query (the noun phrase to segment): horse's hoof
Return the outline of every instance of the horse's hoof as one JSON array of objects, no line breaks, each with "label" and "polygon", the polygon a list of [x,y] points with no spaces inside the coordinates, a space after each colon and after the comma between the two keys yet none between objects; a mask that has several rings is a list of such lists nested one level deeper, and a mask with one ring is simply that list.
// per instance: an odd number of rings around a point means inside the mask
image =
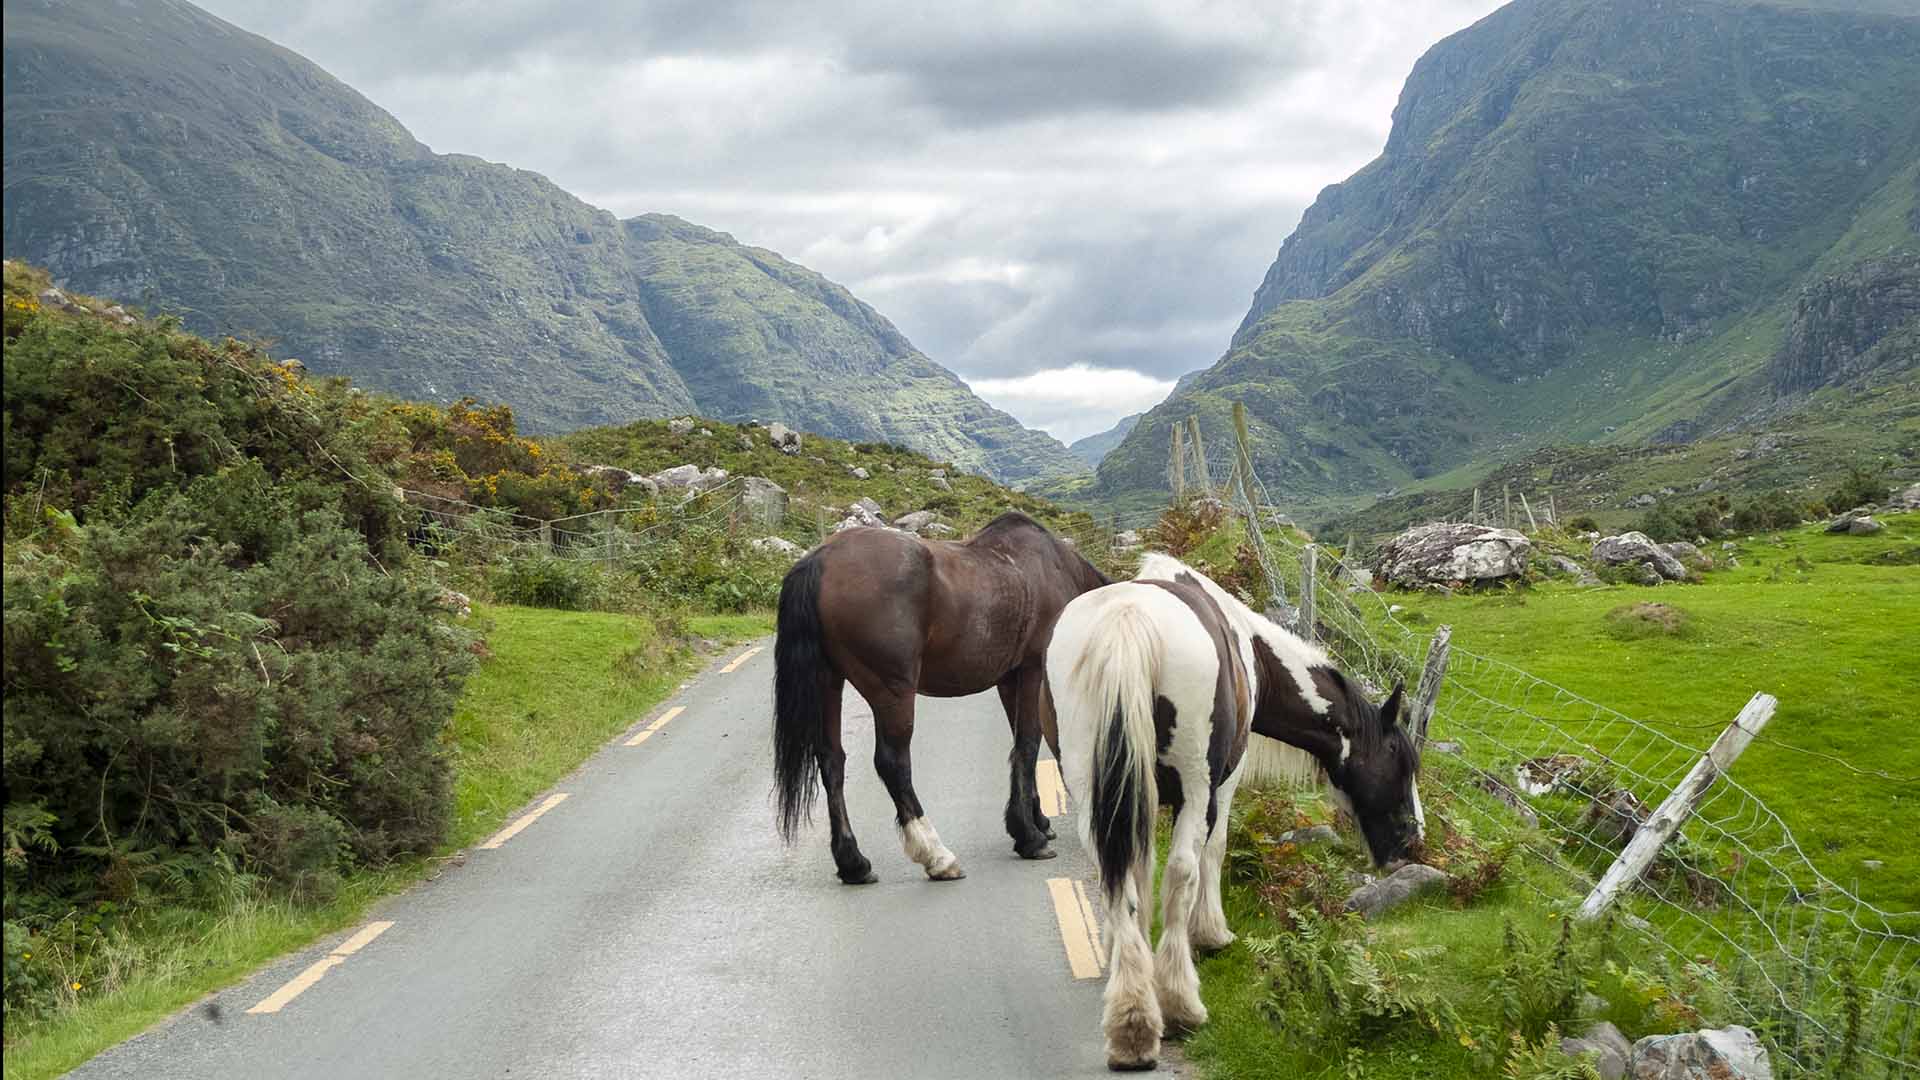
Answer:
[{"label": "horse's hoof", "polygon": [[1157,1059],[1152,1057],[1140,1059],[1125,1060],[1109,1057],[1107,1064],[1110,1071],[1121,1072],[1138,1072],[1151,1071],[1157,1068]]},{"label": "horse's hoof", "polygon": [[940,881],[957,881],[965,878],[966,874],[957,861],[945,867],[937,870],[928,870],[929,880]]},{"label": "horse's hoof", "polygon": [[1028,851],[1016,851],[1021,858],[1029,860],[1046,860],[1056,858],[1058,853],[1050,847],[1043,845],[1038,848]]},{"label": "horse's hoof", "polygon": [[876,883],[878,879],[877,874],[871,870],[867,870],[863,874],[853,875],[843,874],[839,876],[843,884],[852,885],[860,885]]},{"label": "horse's hoof", "polygon": [[1052,840],[1057,839],[1057,832],[1049,825],[1042,829],[1047,839]]}]

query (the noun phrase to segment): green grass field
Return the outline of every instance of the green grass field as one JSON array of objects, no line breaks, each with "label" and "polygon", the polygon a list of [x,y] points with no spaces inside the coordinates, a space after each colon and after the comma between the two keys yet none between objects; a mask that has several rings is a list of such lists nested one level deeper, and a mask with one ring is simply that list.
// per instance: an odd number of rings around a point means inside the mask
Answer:
[{"label": "green grass field", "polygon": [[[1352,850],[1331,857],[1273,850],[1260,795],[1239,807],[1235,847],[1280,884],[1237,875],[1229,889],[1229,915],[1243,941],[1202,963],[1203,992],[1213,1019],[1187,1046],[1207,1077],[1480,1077],[1501,1072],[1485,1041],[1501,1024],[1504,927],[1537,941],[1548,939],[1586,887],[1553,864],[1596,875],[1610,856],[1555,834],[1556,798],[1535,802],[1550,828],[1527,831],[1476,785],[1482,774],[1510,778],[1512,765],[1531,754],[1570,751],[1632,767],[1615,771],[1651,806],[1693,759],[1661,738],[1704,747],[1756,690],[1781,702],[1772,723],[1729,773],[1752,797],[1710,802],[1701,817],[1756,842],[1778,840],[1778,827],[1753,813],[1757,801],[1778,815],[1814,868],[1894,916],[1897,932],[1920,934],[1920,897],[1920,859],[1909,839],[1920,820],[1920,742],[1910,738],[1911,704],[1920,689],[1920,564],[1920,515],[1889,515],[1884,532],[1868,537],[1829,535],[1818,526],[1736,540],[1737,567],[1709,571],[1697,585],[1579,587],[1558,581],[1465,594],[1397,593],[1352,598],[1375,637],[1417,659],[1435,626],[1451,625],[1456,654],[1430,735],[1464,744],[1463,756],[1428,754],[1423,785],[1431,831],[1482,853],[1490,845],[1517,845],[1497,882],[1464,905],[1445,893],[1419,900],[1360,933],[1367,953],[1388,965],[1398,955],[1455,1007],[1459,1028],[1451,1035],[1402,1021],[1350,1046],[1310,1045],[1277,1021],[1269,989],[1275,979],[1247,940],[1296,932],[1274,907],[1324,897],[1328,879],[1363,866]],[[1606,999],[1605,1014],[1631,1036],[1749,1018],[1705,972],[1732,979],[1728,942],[1758,933],[1741,900],[1661,905],[1640,894],[1625,902],[1627,911],[1652,920],[1654,935],[1617,934],[1615,967],[1589,966],[1581,981]],[[1757,873],[1745,873],[1729,841],[1697,822],[1687,830],[1690,863],[1722,873],[1775,924],[1833,935],[1842,919],[1819,920]],[[1863,985],[1879,985],[1887,961],[1911,969],[1913,954],[1896,949],[1858,955]],[[1316,799],[1269,795],[1305,820],[1330,820],[1332,811]],[[1571,699],[1500,665],[1504,662],[1579,696]],[[1651,620],[1628,613],[1649,601],[1672,609]],[[1899,1040],[1900,1018],[1889,1014],[1881,1037]],[[1641,722],[1642,728],[1594,710],[1593,702]],[[1832,1052],[1818,1043],[1794,1048],[1799,1057]],[[1793,1033],[1769,1028],[1766,1039],[1781,1047]],[[1792,866],[1790,851],[1766,850],[1767,858]],[[1663,783],[1631,784],[1634,770]],[[1793,1066],[1776,1052],[1777,1075]]]},{"label": "green grass field", "polygon": [[[657,624],[639,616],[496,607],[476,610],[491,656],[469,681],[447,738],[455,761],[455,821],[445,853],[451,854],[493,831],[514,812],[667,696],[706,659],[663,637]],[[237,981],[275,958],[358,921],[372,904],[434,872],[438,860],[430,859],[357,872],[328,904],[310,907],[249,890],[206,908],[174,907],[137,912],[107,933],[96,947],[110,951],[112,986],[71,989],[64,1005],[49,1016],[7,1024],[4,1067],[9,1080],[36,1080],[61,1074],[203,996]],[[771,633],[770,615],[691,617],[685,632],[723,644]]]}]

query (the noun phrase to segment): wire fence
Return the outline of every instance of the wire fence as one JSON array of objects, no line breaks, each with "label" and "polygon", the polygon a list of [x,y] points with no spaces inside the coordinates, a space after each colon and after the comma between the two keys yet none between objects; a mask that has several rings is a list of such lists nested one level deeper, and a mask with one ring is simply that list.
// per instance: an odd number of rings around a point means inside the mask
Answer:
[{"label": "wire fence", "polygon": [[[1734,775],[1722,774],[1624,899],[1619,921],[1650,943],[1681,977],[1714,989],[1739,1021],[1764,1033],[1781,1076],[1829,1075],[1854,1062],[1856,1075],[1920,1076],[1920,911],[1882,909],[1810,856],[1786,821]],[[1553,886],[1521,877],[1557,907],[1578,901],[1615,860],[1625,842],[1702,757],[1739,703],[1729,701],[1728,716],[1705,722],[1643,722],[1455,641],[1429,726],[1423,785],[1447,792],[1449,804],[1490,830],[1511,830],[1516,820],[1537,822],[1553,842],[1542,845]],[[1310,631],[1348,670],[1378,691],[1399,681],[1413,687],[1427,658],[1429,635],[1403,622],[1394,603],[1373,588],[1373,574],[1342,552],[1314,545],[1296,530],[1276,526],[1278,500],[1228,447],[1194,464],[1245,523],[1279,618],[1290,622],[1300,614],[1284,597],[1312,598]],[[1806,756],[1810,769],[1825,768],[1865,812],[1911,813],[1920,798],[1920,782],[1761,733],[1758,742]]]}]

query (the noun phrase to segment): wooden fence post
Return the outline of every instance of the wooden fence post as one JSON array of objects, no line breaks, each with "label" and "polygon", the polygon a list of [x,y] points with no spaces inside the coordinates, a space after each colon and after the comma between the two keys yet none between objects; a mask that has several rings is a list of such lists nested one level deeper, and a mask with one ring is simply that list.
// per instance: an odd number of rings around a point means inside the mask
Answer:
[{"label": "wooden fence post", "polygon": [[1417,746],[1426,741],[1428,727],[1437,703],[1450,653],[1451,625],[1442,625],[1436,628],[1417,687],[1408,724]]},{"label": "wooden fence post", "polygon": [[1481,517],[1481,505],[1480,490],[1478,486],[1473,489],[1472,506],[1468,520],[1475,524],[1482,524]]},{"label": "wooden fence post", "polygon": [[1512,528],[1514,519],[1511,510],[1511,498],[1510,485],[1503,483],[1503,528]]},{"label": "wooden fence post", "polygon": [[1638,880],[1663,846],[1704,798],[1716,779],[1730,766],[1771,719],[1778,701],[1766,693],[1756,693],[1680,783],[1637,831],[1630,842],[1584,900],[1577,915],[1581,920],[1591,920],[1601,915],[1631,883]]},{"label": "wooden fence post", "polygon": [[1548,493],[1548,505],[1547,509],[1549,525],[1555,527],[1559,524],[1552,491],[1550,489]]},{"label": "wooden fence post", "polygon": [[1301,597],[1296,619],[1296,631],[1301,638],[1310,642],[1316,640],[1315,627],[1315,607],[1317,576],[1317,544],[1309,543],[1303,548],[1301,579]]},{"label": "wooden fence post", "polygon": [[1538,525],[1523,492],[1520,495],[1521,502],[1528,519],[1531,531],[1535,532],[1539,531]]},{"label": "wooden fence post", "polygon": [[539,529],[539,541],[543,550],[549,554],[553,550],[552,523],[548,520],[542,520]]},{"label": "wooden fence post", "polygon": [[1198,478],[1198,485],[1202,496],[1211,496],[1213,492],[1198,416],[1188,417],[1189,435],[1193,450],[1194,464]]},{"label": "wooden fence post", "polygon": [[1171,442],[1169,472],[1170,484],[1175,502],[1179,502],[1184,499],[1186,481],[1185,448],[1181,423],[1175,422],[1171,428]]},{"label": "wooden fence post", "polygon": [[[1266,552],[1259,506],[1254,496],[1253,477],[1247,411],[1243,403],[1235,402],[1232,408],[1232,418],[1237,447],[1235,472],[1246,511],[1249,540],[1254,546],[1265,576],[1270,565]],[[1270,593],[1269,601],[1264,610],[1269,619],[1286,610],[1287,604],[1284,583],[1278,579],[1276,572],[1268,581]],[[1284,623],[1284,619],[1274,619]]]}]

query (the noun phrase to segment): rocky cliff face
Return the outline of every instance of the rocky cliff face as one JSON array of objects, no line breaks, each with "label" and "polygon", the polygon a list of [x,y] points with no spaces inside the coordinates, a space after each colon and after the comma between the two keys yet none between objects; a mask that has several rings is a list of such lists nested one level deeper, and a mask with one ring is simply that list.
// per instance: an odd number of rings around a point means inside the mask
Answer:
[{"label": "rocky cliff face", "polygon": [[1866,260],[1842,273],[1821,278],[1801,289],[1786,339],[1769,368],[1769,379],[1777,392],[1801,392],[1856,379],[1887,367],[1911,368],[1920,363],[1920,249]]},{"label": "rocky cliff face", "polygon": [[359,384],[429,401],[468,395],[511,403],[529,429],[549,431],[687,412],[737,419],[774,419],[845,438],[894,441],[1011,482],[1085,470],[1059,443],[985,404],[869,307],[815,273],[706,229],[657,216],[622,222],[530,172],[425,148],[387,113],[304,59],[177,0],[8,0],[5,6],[5,249],[80,291],[179,312],[194,331],[264,337],[321,372],[351,375]]},{"label": "rocky cliff face", "polygon": [[[1431,49],[1407,78],[1382,155],[1346,181],[1325,189],[1281,248],[1224,358],[1150,414],[1100,466],[1101,490],[1117,493],[1160,485],[1169,423],[1193,414],[1224,437],[1227,402],[1243,400],[1253,415],[1256,456],[1300,498],[1376,491],[1524,443],[1666,428],[1707,429],[1763,385],[1786,318],[1757,318],[1792,306],[1803,283],[1916,243],[1912,169],[1920,157],[1920,120],[1907,103],[1920,97],[1920,17],[1794,8],[1728,0],[1519,0]],[[1883,283],[1867,305],[1892,304],[1899,287]]]}]

